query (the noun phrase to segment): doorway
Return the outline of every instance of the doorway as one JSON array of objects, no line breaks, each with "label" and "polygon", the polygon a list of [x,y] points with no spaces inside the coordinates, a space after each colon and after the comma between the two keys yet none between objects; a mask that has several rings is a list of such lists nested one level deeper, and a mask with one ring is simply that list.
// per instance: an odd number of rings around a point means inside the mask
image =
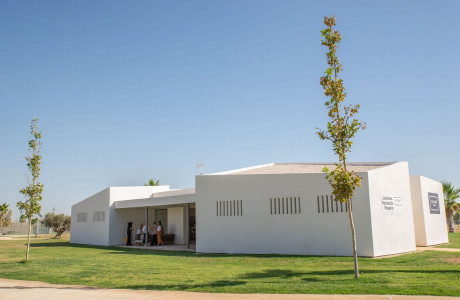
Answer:
[{"label": "doorway", "polygon": [[166,234],[168,233],[167,228],[167,209],[155,209],[155,222],[158,224],[159,221],[161,221],[164,232]]}]

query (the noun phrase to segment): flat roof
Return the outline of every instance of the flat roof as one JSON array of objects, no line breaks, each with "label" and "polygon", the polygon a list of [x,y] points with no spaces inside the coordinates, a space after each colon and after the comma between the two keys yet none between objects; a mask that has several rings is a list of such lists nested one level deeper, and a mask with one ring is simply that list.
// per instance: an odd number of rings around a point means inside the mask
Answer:
[{"label": "flat roof", "polygon": [[114,202],[116,209],[126,208],[147,207],[172,206],[195,203],[195,191],[194,187],[189,189],[173,190],[162,192],[154,193],[148,198],[137,199],[121,200]]},{"label": "flat roof", "polygon": [[[335,169],[335,163],[272,163],[274,164],[264,165],[257,167],[242,169],[226,172],[214,174],[209,175],[244,175],[267,174],[291,174],[314,173],[323,173],[323,168],[326,167],[330,169]],[[365,172],[385,166],[390,165],[396,162],[354,162],[347,164],[347,169],[351,171],[358,172]]]}]

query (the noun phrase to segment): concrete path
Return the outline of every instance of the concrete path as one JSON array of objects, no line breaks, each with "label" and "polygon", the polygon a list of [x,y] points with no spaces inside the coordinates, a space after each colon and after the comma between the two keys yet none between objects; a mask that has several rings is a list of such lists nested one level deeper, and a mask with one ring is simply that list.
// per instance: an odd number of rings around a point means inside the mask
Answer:
[{"label": "concrete path", "polygon": [[437,248],[430,246],[426,246],[428,247],[416,247],[417,251],[432,251],[449,252],[460,252],[460,249],[458,248]]},{"label": "concrete path", "polygon": [[0,300],[20,300],[51,299],[68,300],[95,299],[126,300],[143,299],[178,300],[205,300],[220,299],[229,300],[231,299],[240,300],[325,300],[329,299],[336,300],[363,300],[367,299],[374,300],[410,300],[421,299],[425,300],[452,299],[460,299],[453,297],[419,296],[376,295],[300,295],[296,294],[290,295],[282,294],[226,294],[198,293],[171,291],[156,291],[134,290],[112,289],[103,289],[91,287],[54,284],[45,283],[33,281],[25,281],[4,279],[0,279]]}]

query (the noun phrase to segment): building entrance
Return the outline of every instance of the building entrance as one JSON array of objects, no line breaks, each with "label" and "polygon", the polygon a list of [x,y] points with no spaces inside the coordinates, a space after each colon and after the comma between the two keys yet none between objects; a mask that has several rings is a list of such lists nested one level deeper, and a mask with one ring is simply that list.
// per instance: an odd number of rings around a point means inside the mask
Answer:
[{"label": "building entrance", "polygon": [[162,225],[164,229],[164,233],[166,234],[168,233],[167,226],[167,209],[155,209],[155,222],[158,224],[161,220]]}]

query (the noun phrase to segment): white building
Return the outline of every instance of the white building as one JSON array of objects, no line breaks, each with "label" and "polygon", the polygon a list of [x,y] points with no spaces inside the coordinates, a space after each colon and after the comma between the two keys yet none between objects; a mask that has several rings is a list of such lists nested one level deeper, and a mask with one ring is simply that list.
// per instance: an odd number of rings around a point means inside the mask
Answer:
[{"label": "white building", "polygon": [[[346,205],[334,201],[329,184],[322,170],[324,166],[335,167],[329,163],[277,163],[219,173],[196,176],[195,189],[171,190],[168,186],[146,187],[110,187],[72,206],[72,216],[71,243],[102,245],[121,245],[126,234],[127,222],[133,221],[135,229],[147,220],[150,226],[155,221],[162,221],[167,234],[174,234],[174,244],[187,244],[191,239],[196,240],[196,252],[229,253],[327,255],[352,256],[351,236]],[[352,201],[359,256],[374,257],[414,251],[417,245],[424,246],[448,242],[442,188],[441,183],[419,176],[410,176],[407,162],[389,163],[352,163],[348,166],[362,177],[362,187],[357,189]]]}]

